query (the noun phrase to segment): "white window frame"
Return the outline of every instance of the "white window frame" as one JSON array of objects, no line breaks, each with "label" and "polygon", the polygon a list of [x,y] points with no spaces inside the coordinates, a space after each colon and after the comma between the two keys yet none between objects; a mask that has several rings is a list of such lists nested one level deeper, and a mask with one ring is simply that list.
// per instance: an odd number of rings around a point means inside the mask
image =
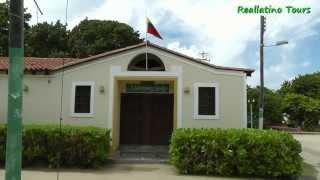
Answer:
[{"label": "white window frame", "polygon": [[[93,106],[94,108],[94,97],[95,87],[94,89],[95,83],[93,82],[73,82],[72,85],[71,102],[71,116],[74,117],[93,117],[94,115]],[[75,95],[76,87],[78,86],[89,86],[91,87],[90,102],[90,113],[76,113],[74,112],[75,108]]]},{"label": "white window frame", "polygon": [[[204,120],[219,119],[219,109],[220,111],[219,103],[219,85],[216,83],[195,83],[194,86],[194,119],[199,120]],[[199,107],[199,88],[202,87],[214,87],[215,89],[215,115],[199,115]]]}]

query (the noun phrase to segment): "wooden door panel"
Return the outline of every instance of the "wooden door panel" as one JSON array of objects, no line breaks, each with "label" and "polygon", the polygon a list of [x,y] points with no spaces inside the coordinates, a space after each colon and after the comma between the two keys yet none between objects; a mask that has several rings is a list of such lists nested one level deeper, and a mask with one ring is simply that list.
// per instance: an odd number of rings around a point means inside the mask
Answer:
[{"label": "wooden door panel", "polygon": [[170,94],[160,94],[152,97],[152,102],[150,106],[151,107],[150,111],[152,114],[151,124],[150,129],[152,129],[150,136],[152,137],[151,143],[159,145],[164,145],[168,144],[172,132],[173,126],[173,96]]},{"label": "wooden door panel", "polygon": [[132,144],[155,145],[164,145],[168,144],[172,132],[173,126],[173,94],[145,94],[132,93],[128,94],[121,94],[120,127],[120,144]]},{"label": "wooden door panel", "polygon": [[133,96],[125,94],[124,93],[121,97],[121,103],[120,114],[121,118],[120,123],[120,143],[123,144],[139,144],[141,140],[140,136],[141,136],[140,128],[139,125],[142,124],[143,117],[142,116],[143,112],[140,108],[142,103],[139,100],[140,96]]}]

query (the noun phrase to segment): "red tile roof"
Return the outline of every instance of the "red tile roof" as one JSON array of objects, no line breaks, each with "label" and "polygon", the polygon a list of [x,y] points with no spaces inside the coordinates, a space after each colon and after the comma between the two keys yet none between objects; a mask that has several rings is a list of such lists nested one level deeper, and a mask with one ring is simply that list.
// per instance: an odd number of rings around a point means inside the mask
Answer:
[{"label": "red tile roof", "polygon": [[[58,67],[61,66],[79,61],[79,59],[69,58],[47,58],[29,57],[25,57],[25,70],[30,71],[49,71],[53,70]],[[7,70],[8,68],[8,57],[0,57],[0,70]]]},{"label": "red tile roof", "polygon": [[[105,57],[117,54],[123,52],[147,46],[145,42],[139,44],[126,47],[110,51],[96,55],[81,59],[65,58],[41,58],[29,57],[25,57],[25,66],[26,70],[37,71],[57,71],[61,69],[81,64],[87,62],[96,60]],[[185,59],[197,63],[216,69],[234,71],[238,71],[246,73],[249,77],[254,71],[254,69],[240,68],[217,66],[206,62],[200,61],[200,60],[163,47],[154,44],[149,42],[147,42],[148,47],[150,47],[162,50],[177,56],[183,57]],[[8,57],[0,57],[0,70],[8,70]]]}]

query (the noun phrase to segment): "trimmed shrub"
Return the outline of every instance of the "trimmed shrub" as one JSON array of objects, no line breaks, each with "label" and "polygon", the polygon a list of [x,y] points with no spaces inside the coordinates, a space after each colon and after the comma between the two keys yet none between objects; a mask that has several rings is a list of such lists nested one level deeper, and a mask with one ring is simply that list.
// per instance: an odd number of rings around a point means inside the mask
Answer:
[{"label": "trimmed shrub", "polygon": [[243,129],[178,129],[172,134],[170,149],[170,161],[181,173],[188,174],[204,174],[230,176],[230,175],[271,177],[290,176],[295,176],[300,174],[302,170],[302,159],[300,155],[301,149],[300,143],[294,139],[292,135],[287,133],[271,130]]},{"label": "trimmed shrub", "polygon": [[[22,155],[23,161],[23,166],[45,165],[51,168],[57,167],[59,165],[65,167],[94,168],[99,167],[104,165],[108,158],[110,146],[110,131],[104,129],[93,127],[85,127],[63,126],[60,132],[58,125],[25,125],[23,129],[23,150]],[[6,133],[6,126],[0,126],[0,164],[4,165],[5,155]]]}]

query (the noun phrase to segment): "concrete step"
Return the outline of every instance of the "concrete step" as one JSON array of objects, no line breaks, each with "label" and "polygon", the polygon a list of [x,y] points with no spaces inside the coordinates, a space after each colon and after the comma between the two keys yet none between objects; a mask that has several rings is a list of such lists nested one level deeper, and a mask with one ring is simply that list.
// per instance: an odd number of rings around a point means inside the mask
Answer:
[{"label": "concrete step", "polygon": [[163,159],[147,158],[125,158],[121,157],[123,158],[112,158],[111,160],[115,162],[116,163],[126,163],[124,164],[133,163],[135,164],[140,163],[144,164],[146,163],[150,164],[155,163],[155,164],[162,163],[166,164],[169,163],[169,159]]},{"label": "concrete step", "polygon": [[139,145],[121,145],[118,151],[112,159],[117,162],[121,162],[128,163],[132,162],[135,163],[167,163],[169,158],[168,147],[169,146],[159,146]]},{"label": "concrete step", "polygon": [[122,152],[155,152],[168,153],[169,149],[169,147],[168,146],[156,145],[152,146],[154,145],[121,145],[119,149]]}]

